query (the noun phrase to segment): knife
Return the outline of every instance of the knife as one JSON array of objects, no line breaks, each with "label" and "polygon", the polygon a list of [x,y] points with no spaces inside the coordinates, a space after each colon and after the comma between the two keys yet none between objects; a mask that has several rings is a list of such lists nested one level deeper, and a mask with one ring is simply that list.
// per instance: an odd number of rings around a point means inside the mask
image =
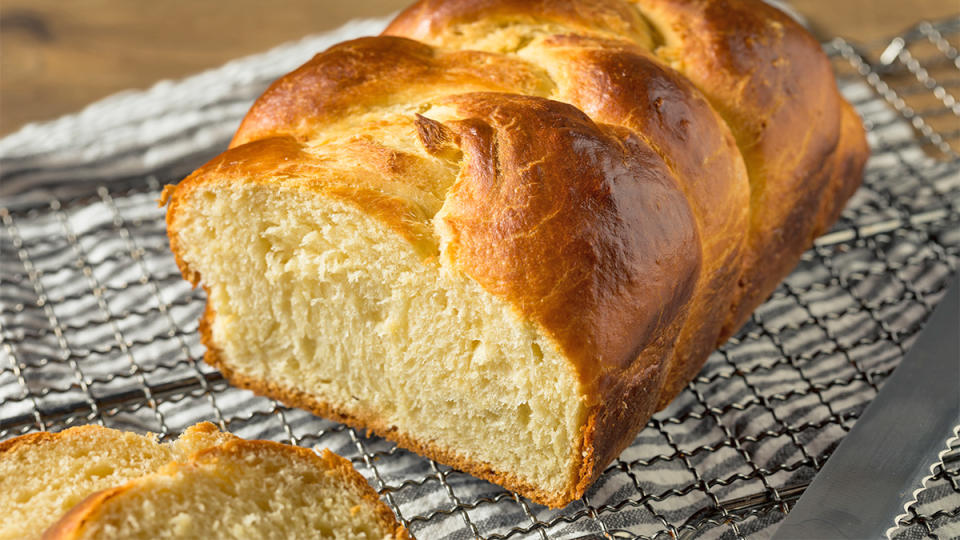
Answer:
[{"label": "knife", "polygon": [[895,518],[904,512],[904,505],[938,456],[960,421],[960,275],[956,277],[916,342],[804,493],[774,534],[777,540],[823,538],[886,538],[888,529],[896,526]]}]

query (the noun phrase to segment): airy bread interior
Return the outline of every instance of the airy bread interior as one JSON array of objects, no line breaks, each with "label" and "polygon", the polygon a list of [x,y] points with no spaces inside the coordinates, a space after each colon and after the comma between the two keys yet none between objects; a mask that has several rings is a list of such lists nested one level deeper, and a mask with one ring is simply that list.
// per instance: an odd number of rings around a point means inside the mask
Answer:
[{"label": "airy bread interior", "polygon": [[157,471],[171,461],[184,459],[197,451],[219,444],[234,437],[220,432],[210,424],[200,424],[189,429],[174,443],[158,444],[154,435],[143,435],[91,426],[73,428],[57,434],[40,433],[0,445],[0,539],[35,539],[59,517],[92,493],[122,484],[134,478]]},{"label": "airy bread interior", "polygon": [[200,276],[209,296],[210,343],[223,348],[212,355],[228,357],[231,379],[256,389],[286,396],[286,400],[342,420],[356,419],[425,453],[439,455],[469,471],[481,462],[505,484],[561,491],[573,483],[580,457],[586,408],[577,377],[552,342],[506,304],[442,263],[443,257],[424,257],[412,244],[376,217],[289,179],[260,177],[257,181],[201,184],[184,202],[174,222],[183,261]]},{"label": "airy bread interior", "polygon": [[89,506],[76,514],[77,528],[70,528],[66,538],[120,538],[129,539],[178,538],[258,538],[262,539],[323,538],[338,540],[369,540],[395,537],[393,531],[385,528],[377,509],[354,484],[353,477],[337,469],[349,463],[328,453],[324,457],[325,467],[317,467],[321,458],[306,450],[294,449],[276,443],[237,440],[202,452],[186,463],[173,463],[158,472],[91,499]]}]

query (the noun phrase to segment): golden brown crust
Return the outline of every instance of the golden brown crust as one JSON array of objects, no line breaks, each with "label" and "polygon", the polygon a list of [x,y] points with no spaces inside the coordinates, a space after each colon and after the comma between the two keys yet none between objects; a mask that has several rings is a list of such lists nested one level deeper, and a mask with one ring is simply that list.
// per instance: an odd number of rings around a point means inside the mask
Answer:
[{"label": "golden brown crust", "polygon": [[[172,248],[185,277],[197,285],[199,276],[182,262],[174,218],[179,204],[204,182],[258,182],[258,174],[282,185],[351,203],[403,235],[427,259],[441,255],[489,292],[507,301],[557,342],[584,384],[589,409],[580,450],[583,457],[575,484],[556,494],[389,426],[374,411],[352,416],[299,391],[235,374],[209,332],[214,314],[209,305],[201,329],[208,357],[233,383],[385,436],[410,449],[518,491],[541,503],[557,506],[578,498],[659,407],[664,406],[694,377],[713,348],[735,331],[794,265],[816,235],[827,229],[857,186],[868,151],[858,117],[837,91],[829,64],[815,40],[785,15],[756,0],[423,0],[402,13],[380,37],[350,41],[318,55],[300,69],[277,81],[252,108],[228,151],[184,181],[170,197],[168,224]],[[404,122],[411,139],[399,145],[358,136],[344,141],[329,135],[358,115],[381,115],[385,124]],[[469,50],[473,37],[513,26],[523,29],[495,53]],[[327,148],[329,157],[362,166],[337,171],[317,156],[318,148]],[[436,106],[452,108],[454,117],[438,122],[423,111]],[[435,215],[446,237],[439,239],[431,224]]]},{"label": "golden brown crust", "polygon": [[788,16],[764,3],[750,0],[639,0],[637,6],[664,33],[665,44],[658,54],[680,65],[680,71],[703,92],[731,128],[743,156],[751,181],[751,212],[749,246],[745,253],[740,296],[721,336],[723,340],[740,327],[798,261],[813,239],[819,207],[824,204],[829,177],[820,171],[838,146],[842,100],[836,88],[830,64],[815,40]]},{"label": "golden brown crust", "polygon": [[698,371],[718,341],[726,313],[733,301],[741,270],[749,217],[749,181],[735,141],[727,126],[697,89],[678,73],[665,66],[649,53],[627,42],[561,34],[544,40],[540,48],[574,84],[561,90],[562,97],[598,121],[625,126],[648,142],[674,173],[695,217],[703,254],[700,278],[691,299],[689,312],[666,370],[658,408],[665,406]]},{"label": "golden brown crust", "polygon": [[597,125],[576,108],[559,102],[524,96],[482,93],[457,95],[440,102],[453,107],[462,119],[447,124],[458,135],[465,158],[459,180],[450,189],[441,219],[447,239],[446,253],[454,265],[492,294],[505,299],[552,337],[573,363],[588,394],[599,404],[614,398],[606,386],[631,368],[647,345],[671,325],[689,299],[700,261],[700,246],[688,203],[662,159],[642,140],[629,131]]},{"label": "golden brown crust", "polygon": [[505,56],[476,51],[454,51],[442,53],[427,45],[406,38],[382,36],[356,39],[339,44],[316,56],[301,67],[273,83],[254,104],[246,116],[231,143],[232,148],[251,141],[286,134],[306,138],[323,126],[350,115],[392,105],[421,102],[429,97],[472,91],[492,91],[540,94],[549,90],[550,80],[530,66]]},{"label": "golden brown crust", "polygon": [[[818,231],[824,228],[817,218],[830,196],[828,185],[835,183],[828,166],[837,148],[849,150],[841,159],[854,160],[848,171],[862,167],[868,151],[839,141],[843,101],[837,92],[830,65],[817,42],[787,15],[757,0],[633,0],[619,3],[632,8],[651,30],[647,38],[621,31],[614,36],[650,50],[690,80],[706,97],[732,130],[749,173],[751,186],[749,243],[744,255],[739,291],[718,341],[722,342],[737,329],[795,265]],[[460,45],[457,37],[463,27],[489,17],[501,24],[556,23],[569,32],[593,38],[610,38],[605,15],[588,0],[565,0],[552,6],[514,0],[422,0],[402,13],[384,32],[389,35],[404,36],[435,44]],[[694,367],[679,379],[690,378],[702,362],[694,353],[686,363]],[[862,139],[862,128],[857,125],[848,136]],[[615,76],[617,71],[595,71],[605,77]]]},{"label": "golden brown crust", "polygon": [[869,148],[860,118],[852,106],[848,102],[842,101],[841,135],[837,148],[831,156],[829,165],[826,169],[829,183],[823,198],[813,234],[814,238],[826,232],[840,216],[846,202],[853,194],[859,186],[865,164],[865,159],[869,154]]},{"label": "golden brown crust", "polygon": [[[215,463],[225,455],[248,455],[267,451],[285,453],[287,458],[305,461],[323,473],[335,475],[344,487],[363,500],[373,509],[379,526],[389,533],[389,537],[398,540],[410,539],[408,532],[398,524],[392,512],[380,499],[364,477],[357,472],[349,461],[326,449],[319,456],[309,449],[268,441],[257,440],[253,441],[236,438],[217,446],[204,449],[194,454],[184,463],[171,463],[156,474],[171,476],[181,468],[208,463]],[[130,481],[126,484],[92,494],[75,506],[43,534],[43,540],[68,540],[82,537],[86,526],[99,518],[110,500],[119,497],[141,483],[148,482],[153,474]]]},{"label": "golden brown crust", "polygon": [[492,27],[514,24],[536,24],[556,25],[574,33],[599,37],[626,39],[636,42],[649,49],[654,45],[649,26],[641,15],[626,2],[617,0],[421,0],[400,13],[384,32],[385,35],[402,36],[431,43],[431,37],[438,36],[459,26],[479,22],[489,22]]}]

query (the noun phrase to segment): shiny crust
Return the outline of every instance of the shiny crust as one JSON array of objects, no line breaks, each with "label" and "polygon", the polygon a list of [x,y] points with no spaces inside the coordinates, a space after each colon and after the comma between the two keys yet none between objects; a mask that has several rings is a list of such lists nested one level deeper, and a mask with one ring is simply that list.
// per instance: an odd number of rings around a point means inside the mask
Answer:
[{"label": "shiny crust", "polygon": [[[665,406],[698,371],[719,340],[723,321],[717,314],[729,309],[735,297],[747,237],[749,210],[749,182],[733,136],[726,125],[698,90],[683,77],[640,48],[624,42],[573,35],[558,35],[544,40],[539,47],[555,64],[567,79],[577,83],[561,91],[562,97],[599,121],[621,125],[646,140],[674,173],[695,217],[702,247],[701,274],[673,355],[667,366],[658,408]],[[718,206],[729,210],[717,213]]]},{"label": "shiny crust", "polygon": [[[852,140],[839,142],[843,100],[836,88],[830,64],[814,38],[782,12],[764,3],[747,0],[641,0],[637,6],[662,32],[665,41],[661,54],[682,66],[681,71],[698,87],[724,118],[736,138],[750,177],[751,187],[749,246],[745,253],[739,300],[723,331],[724,339],[742,325],[796,264],[817,235],[831,225],[816,220],[821,206],[835,204],[828,196],[827,186],[832,182],[829,164],[836,152],[855,140],[864,140],[863,130],[848,133]],[[850,154],[862,165],[868,153]]]},{"label": "shiny crust", "polygon": [[[253,441],[235,439],[218,446],[206,449],[196,453],[185,463],[171,463],[157,475],[174,475],[179,468],[188,467],[194,464],[214,463],[223,456],[251,454],[266,452],[283,452],[289,460],[303,460],[327,474],[333,474],[340,477],[352,491],[375,509],[378,523],[383,530],[390,531],[389,537],[398,540],[409,540],[409,534],[396,521],[391,511],[379,498],[367,481],[355,470],[350,462],[326,449],[320,456],[308,449],[267,441]],[[136,485],[148,481],[153,474],[131,481],[124,485],[94,493],[75,506],[45,532],[42,538],[46,540],[68,540],[82,537],[86,526],[97,519],[108,501],[122,495]]]},{"label": "shiny crust", "polygon": [[383,36],[372,38],[361,38],[336,45],[272,84],[247,114],[231,143],[231,147],[283,133],[294,133],[307,139],[318,127],[371,108],[406,103],[427,97],[474,91],[517,92],[527,94],[542,93],[550,82],[534,69],[501,55],[469,50],[440,53],[430,46],[404,38]]},{"label": "shiny crust", "polygon": [[[689,299],[700,262],[700,246],[688,203],[662,159],[632,131],[597,125],[575,107],[540,98],[497,94],[463,94],[439,102],[453,107],[463,119],[449,123],[465,156],[459,179],[450,189],[440,218],[447,237],[446,257],[493,295],[506,299],[551,336],[572,361],[588,393],[595,394],[599,404],[616,398],[608,386],[631,367],[643,351],[672,325]],[[631,231],[649,231],[641,236]]]},{"label": "shiny crust", "polygon": [[[703,94],[734,134],[750,179],[749,230],[738,290],[720,336],[721,343],[741,326],[794,266],[815,237],[833,224],[821,207],[837,205],[829,196],[848,192],[838,187],[833,162],[846,162],[854,184],[858,186],[867,153],[863,128],[857,123],[844,132],[844,141],[840,139],[844,102],[837,91],[831,68],[817,41],[785,14],[757,0],[633,0],[621,3],[629,6],[654,30],[649,41],[622,32],[619,37],[641,47],[652,40],[652,53],[663,63],[678,71]],[[450,46],[457,43],[458,28],[488,17],[505,24],[520,20],[559,23],[571,32],[599,39],[607,35],[606,15],[587,0],[558,2],[564,9],[543,10],[538,3],[515,0],[423,0],[400,14],[384,33]]]},{"label": "shiny crust", "polygon": [[416,3],[403,12],[389,25],[383,34],[408,37],[430,43],[431,37],[441,35],[458,26],[474,23],[488,23],[492,29],[499,25],[514,24],[545,25],[551,30],[561,28],[575,34],[627,40],[638,43],[646,48],[652,48],[654,44],[651,29],[644,17],[627,2],[620,0],[424,0]]},{"label": "shiny crust", "polygon": [[[859,118],[838,93],[829,64],[815,40],[783,14],[757,0],[536,0],[427,0],[404,11],[381,36],[338,44],[272,85],[254,105],[227,151],[169,192],[168,226],[172,247],[184,276],[196,285],[201,277],[182,260],[176,221],[179,206],[200,186],[267,181],[347,202],[374,216],[411,242],[426,262],[439,258],[511,304],[557,342],[582,381],[590,409],[581,440],[582,461],[574,484],[560,493],[548,493],[489,466],[396,432],[373,412],[353,418],[303,393],[235,375],[210,334],[210,307],[201,326],[208,357],[234,383],[352,425],[368,428],[410,449],[515,490],[541,503],[557,507],[577,498],[631,440],[655,410],[664,406],[693,378],[714,347],[732,334],[798,261],[803,251],[836,220],[845,202],[859,184],[868,151]],[[379,117],[392,128],[406,121],[414,138],[401,148],[359,135],[345,140],[336,134],[356,127],[357,118]],[[471,30],[496,31],[513,25],[527,32],[500,52],[471,51]],[[430,118],[435,106],[450,111],[441,121]],[[330,158],[354,165],[331,170]],[[438,218],[441,238],[431,225]]]}]

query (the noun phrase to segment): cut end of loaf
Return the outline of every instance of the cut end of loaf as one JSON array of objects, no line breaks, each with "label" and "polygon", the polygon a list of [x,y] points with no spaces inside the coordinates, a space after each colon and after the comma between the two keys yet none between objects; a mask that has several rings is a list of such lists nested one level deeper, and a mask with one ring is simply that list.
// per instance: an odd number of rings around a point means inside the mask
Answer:
[{"label": "cut end of loaf", "polygon": [[391,227],[389,222],[359,208],[358,199],[287,177],[206,179],[201,183],[195,177],[178,186],[172,200],[169,221],[172,244],[186,276],[198,276],[208,293],[207,315],[202,328],[210,359],[235,383],[373,431],[424,454],[522,492],[539,502],[558,507],[580,496],[586,409],[577,375],[550,340],[506,304],[442,263],[443,257],[430,257]]}]

